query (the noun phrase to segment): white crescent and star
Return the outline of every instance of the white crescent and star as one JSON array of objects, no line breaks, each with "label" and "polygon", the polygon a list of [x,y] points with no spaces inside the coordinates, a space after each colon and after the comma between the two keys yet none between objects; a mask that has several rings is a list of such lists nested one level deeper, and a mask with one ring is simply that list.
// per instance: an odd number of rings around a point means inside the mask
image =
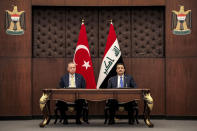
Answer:
[{"label": "white crescent and star", "polygon": [[[90,53],[88,48],[84,45],[78,45],[76,48],[75,53],[76,54],[78,50],[83,49],[87,51],[90,57]],[[87,71],[88,67],[91,67],[88,60],[87,63],[85,60],[84,63],[82,66],[83,67],[85,67]],[[77,65],[77,63],[75,61],[75,54],[74,56],[73,62]]]}]

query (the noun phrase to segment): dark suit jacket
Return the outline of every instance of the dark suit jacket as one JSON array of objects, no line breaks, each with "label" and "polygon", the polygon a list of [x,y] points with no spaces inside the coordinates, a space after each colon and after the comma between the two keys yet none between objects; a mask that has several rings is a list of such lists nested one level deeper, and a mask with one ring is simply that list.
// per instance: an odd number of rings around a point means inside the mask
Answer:
[{"label": "dark suit jacket", "polygon": [[[75,80],[76,88],[85,88],[86,87],[85,82],[85,80],[82,75],[75,73]],[[68,88],[69,86],[69,74],[65,74],[61,79],[59,84],[60,88]]]},{"label": "dark suit jacket", "polygon": [[[124,87],[131,88],[137,88],[136,84],[133,79],[132,76],[124,74]],[[111,77],[108,82],[108,87],[106,88],[117,88],[118,84],[117,85],[118,80],[118,76],[117,75],[112,77]]]}]

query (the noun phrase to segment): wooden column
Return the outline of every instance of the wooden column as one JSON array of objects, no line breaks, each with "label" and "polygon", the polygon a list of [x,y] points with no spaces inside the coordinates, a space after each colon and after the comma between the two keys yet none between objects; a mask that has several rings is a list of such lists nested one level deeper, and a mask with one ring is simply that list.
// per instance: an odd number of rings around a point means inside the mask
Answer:
[{"label": "wooden column", "polygon": [[[31,95],[32,97],[31,90],[32,90],[31,85],[31,0],[1,0],[0,3],[0,19],[1,17],[0,26],[0,81],[0,116],[30,116],[32,113],[32,102]],[[26,22],[26,29],[23,35],[10,35],[6,34],[5,23],[5,10],[13,11],[13,5],[16,5],[18,7],[18,11],[26,11],[26,16],[25,20]]]},{"label": "wooden column", "polygon": [[[197,107],[196,103],[197,89],[197,83],[196,79],[197,75],[197,43],[196,45],[197,39],[197,17],[196,19],[197,13],[197,9],[195,6],[197,2],[196,0],[166,0],[166,114],[170,116],[179,115],[184,116],[193,115],[197,115]],[[185,6],[185,10],[191,10],[192,12],[192,25],[191,34],[187,35],[174,35],[172,34],[171,23],[171,11],[174,10],[179,11],[181,5]]]}]

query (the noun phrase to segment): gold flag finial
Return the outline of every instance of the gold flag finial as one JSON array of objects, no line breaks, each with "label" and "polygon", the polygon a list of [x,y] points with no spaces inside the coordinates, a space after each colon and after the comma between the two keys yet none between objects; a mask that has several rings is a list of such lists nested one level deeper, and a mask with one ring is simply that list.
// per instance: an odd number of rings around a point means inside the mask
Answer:
[{"label": "gold flag finial", "polygon": [[113,24],[112,19],[108,19],[110,20],[108,20],[106,21],[111,23],[109,24]]},{"label": "gold flag finial", "polygon": [[84,20],[85,21],[83,17],[82,19],[82,24],[84,24]]},{"label": "gold flag finial", "polygon": [[110,24],[113,24],[112,19],[110,20]]}]

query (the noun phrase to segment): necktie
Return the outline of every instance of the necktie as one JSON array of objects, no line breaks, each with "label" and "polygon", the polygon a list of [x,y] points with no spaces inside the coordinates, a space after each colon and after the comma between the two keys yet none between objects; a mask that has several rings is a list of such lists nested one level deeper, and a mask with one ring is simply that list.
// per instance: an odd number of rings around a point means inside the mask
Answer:
[{"label": "necktie", "polygon": [[122,89],[123,87],[123,80],[121,75],[120,77],[120,85]]},{"label": "necktie", "polygon": [[70,79],[71,84],[70,85],[72,88],[75,87],[74,75],[71,75],[71,81]]}]

